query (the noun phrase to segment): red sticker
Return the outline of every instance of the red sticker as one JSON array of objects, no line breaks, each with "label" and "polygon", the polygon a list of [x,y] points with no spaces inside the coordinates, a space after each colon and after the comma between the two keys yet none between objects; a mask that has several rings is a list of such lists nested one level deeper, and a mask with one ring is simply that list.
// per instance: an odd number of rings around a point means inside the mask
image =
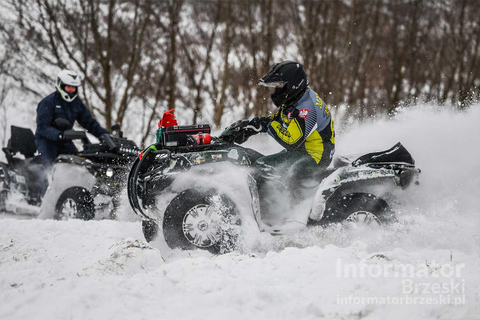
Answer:
[{"label": "red sticker", "polygon": [[306,119],[306,118],[308,115],[309,110],[307,109],[303,109],[299,111],[299,118]]}]

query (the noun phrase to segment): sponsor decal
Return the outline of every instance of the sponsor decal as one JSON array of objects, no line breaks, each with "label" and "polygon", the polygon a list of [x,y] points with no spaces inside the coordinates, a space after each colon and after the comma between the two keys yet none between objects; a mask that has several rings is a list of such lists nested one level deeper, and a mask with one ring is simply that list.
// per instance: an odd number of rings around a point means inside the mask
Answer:
[{"label": "sponsor decal", "polygon": [[330,111],[327,105],[325,103],[325,110],[324,110],[326,115],[329,116],[330,115]]},{"label": "sponsor decal", "polygon": [[231,159],[238,160],[239,156],[239,154],[237,150],[235,149],[231,149],[228,154],[227,157]]},{"label": "sponsor decal", "polygon": [[307,109],[303,109],[299,111],[299,117],[303,119],[306,119],[308,115],[309,110]]},{"label": "sponsor decal", "polygon": [[277,128],[278,132],[282,135],[286,136],[287,137],[291,137],[290,132],[280,124],[278,124],[276,128]]}]

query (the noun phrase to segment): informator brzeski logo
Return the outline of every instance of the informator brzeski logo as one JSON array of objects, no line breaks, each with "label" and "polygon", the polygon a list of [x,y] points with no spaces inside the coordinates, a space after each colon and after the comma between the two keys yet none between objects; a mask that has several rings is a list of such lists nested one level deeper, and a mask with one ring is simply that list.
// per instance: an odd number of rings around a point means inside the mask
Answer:
[{"label": "informator brzeski logo", "polygon": [[[337,295],[337,304],[443,304],[462,305],[466,303],[465,279],[461,276],[466,264],[454,264],[450,263],[440,264],[434,261],[416,264],[402,263],[393,263],[384,256],[380,255],[385,262],[380,264],[378,260],[370,259],[357,264],[345,263],[338,259],[336,265],[336,277],[341,278],[369,278],[373,282],[382,281],[380,286],[373,284],[373,288],[381,288],[374,296],[370,287],[368,296],[354,295]],[[382,295],[385,291],[388,294]]]}]

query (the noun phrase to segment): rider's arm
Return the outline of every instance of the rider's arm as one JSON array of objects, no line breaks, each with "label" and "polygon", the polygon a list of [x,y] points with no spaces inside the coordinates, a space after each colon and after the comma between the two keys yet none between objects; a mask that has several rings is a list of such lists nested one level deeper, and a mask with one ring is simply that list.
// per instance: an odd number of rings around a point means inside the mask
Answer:
[{"label": "rider's arm", "polygon": [[37,108],[37,116],[36,120],[37,124],[37,133],[44,138],[55,141],[59,140],[60,138],[61,131],[53,127],[52,128],[53,119],[55,104],[53,103],[49,103],[49,101],[44,99],[39,104]]},{"label": "rider's arm", "polygon": [[98,122],[93,118],[90,112],[86,107],[81,100],[77,98],[81,110],[79,113],[78,118],[77,120],[80,125],[86,129],[92,134],[98,138],[104,134],[108,134],[109,133],[106,129],[102,128]]}]

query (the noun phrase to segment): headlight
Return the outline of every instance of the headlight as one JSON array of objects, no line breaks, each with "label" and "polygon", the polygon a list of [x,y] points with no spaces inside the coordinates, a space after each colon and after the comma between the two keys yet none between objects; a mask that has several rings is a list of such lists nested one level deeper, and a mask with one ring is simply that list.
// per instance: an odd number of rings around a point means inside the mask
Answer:
[{"label": "headlight", "polygon": [[105,174],[106,172],[106,176],[108,177],[112,177],[114,173],[113,169],[109,168],[107,168]]}]

